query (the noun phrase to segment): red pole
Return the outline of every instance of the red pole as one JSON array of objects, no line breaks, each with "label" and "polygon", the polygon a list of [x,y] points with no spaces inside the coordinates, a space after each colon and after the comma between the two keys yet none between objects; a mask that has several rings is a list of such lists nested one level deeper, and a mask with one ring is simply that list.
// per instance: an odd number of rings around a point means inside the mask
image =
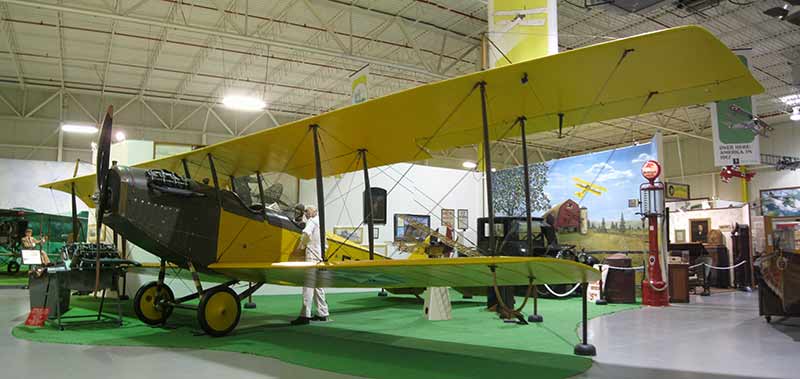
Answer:
[{"label": "red pole", "polygon": [[659,256],[658,229],[658,214],[647,214],[648,223],[649,249],[647,266],[648,276],[642,280],[642,304],[652,306],[669,306],[669,296],[667,284],[663,280]]}]

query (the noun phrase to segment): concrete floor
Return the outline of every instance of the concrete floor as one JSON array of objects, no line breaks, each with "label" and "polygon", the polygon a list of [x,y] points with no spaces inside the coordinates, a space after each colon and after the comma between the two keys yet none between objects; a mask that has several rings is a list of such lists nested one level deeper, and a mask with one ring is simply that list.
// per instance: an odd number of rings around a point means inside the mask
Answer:
[{"label": "concrete floor", "polygon": [[648,308],[614,314],[589,321],[589,340],[597,346],[598,355],[592,368],[578,378],[646,378],[650,379],[671,378],[799,378],[794,359],[800,358],[800,319],[787,319],[773,318],[773,324],[767,324],[763,317],[758,316],[758,293],[728,292],[705,297],[693,296],[690,304],[675,304],[665,308]]},{"label": "concrete floor", "polygon": [[[707,298],[693,297],[693,303],[658,309],[647,308],[619,313],[589,321],[590,341],[598,347],[598,355],[592,368],[577,378],[679,378],[683,379],[702,378],[721,379],[744,378],[797,378],[793,362],[800,354],[800,319],[775,320],[770,325],[757,316],[757,295],[736,292],[719,294]],[[200,350],[133,347],[96,347],[33,343],[16,339],[10,335],[12,327],[23,321],[28,311],[27,291],[8,289],[0,292],[0,362],[8,378],[62,376],[65,372],[78,371],[86,378],[105,377],[112,369],[116,379],[141,378],[143,366],[150,373],[163,373],[155,376],[174,379],[221,376],[231,376],[239,378],[349,378],[347,376],[289,364],[273,359],[242,354]]]}]

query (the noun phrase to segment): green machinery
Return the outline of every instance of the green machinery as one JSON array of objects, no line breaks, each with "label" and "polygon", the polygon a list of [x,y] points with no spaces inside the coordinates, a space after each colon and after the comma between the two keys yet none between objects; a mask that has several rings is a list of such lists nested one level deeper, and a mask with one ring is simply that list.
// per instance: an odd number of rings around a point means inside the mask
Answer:
[{"label": "green machinery", "polygon": [[[51,262],[55,263],[62,260],[60,253],[61,249],[70,239],[72,231],[72,221],[71,216],[42,213],[26,208],[14,208],[10,209],[0,209],[0,271],[4,265],[4,271],[10,274],[17,274],[21,267],[21,255],[22,245],[21,241],[26,229],[31,229],[36,240],[42,240],[42,237],[46,237],[45,241],[37,245],[47,254]],[[77,216],[80,224],[79,241],[85,241],[88,221],[88,212],[84,211]]]}]

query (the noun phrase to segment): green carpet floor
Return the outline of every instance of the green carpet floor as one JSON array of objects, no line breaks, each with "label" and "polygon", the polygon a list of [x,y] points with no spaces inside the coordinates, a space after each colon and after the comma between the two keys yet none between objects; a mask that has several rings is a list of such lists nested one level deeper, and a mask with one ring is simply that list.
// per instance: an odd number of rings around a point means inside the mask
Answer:
[{"label": "green carpet floor", "polygon": [[0,287],[22,286],[26,286],[28,283],[28,273],[26,268],[22,271],[13,274],[7,273],[7,266],[4,264],[0,264]]},{"label": "green carpet floor", "polygon": [[[177,309],[167,325],[175,328],[154,328],[137,321],[128,303],[124,308],[127,316],[123,327],[101,326],[85,326],[59,331],[50,326],[44,328],[16,327],[13,332],[14,337],[41,342],[95,345],[168,347],[217,350],[246,353],[275,358],[288,363],[351,375],[381,378],[433,377],[440,378],[493,377],[500,373],[508,377],[566,378],[586,371],[591,365],[591,359],[572,355],[573,346],[578,340],[576,326],[580,319],[580,299],[554,300],[540,300],[540,312],[546,321],[542,324],[523,326],[503,323],[483,308],[484,298],[460,301],[460,295],[453,293],[453,320],[428,322],[422,318],[422,304],[418,299],[397,296],[382,298],[372,292],[331,294],[328,298],[332,315],[331,322],[295,327],[287,327],[287,322],[297,316],[301,300],[297,295],[255,296],[258,309],[244,311],[240,325],[231,335],[220,338],[196,335],[198,330],[194,312]],[[602,306],[590,304],[589,315],[593,317],[639,307],[635,305],[617,304]],[[97,299],[73,297],[71,315],[97,308]]]}]

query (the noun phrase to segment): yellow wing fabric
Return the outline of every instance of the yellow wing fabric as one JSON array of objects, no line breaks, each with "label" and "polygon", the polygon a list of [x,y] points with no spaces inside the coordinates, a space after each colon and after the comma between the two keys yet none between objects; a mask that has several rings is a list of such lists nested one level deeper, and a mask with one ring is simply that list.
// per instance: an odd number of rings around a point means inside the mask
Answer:
[{"label": "yellow wing fabric", "polygon": [[596,281],[600,276],[599,271],[585,265],[570,261],[550,258],[526,257],[466,257],[464,258],[409,260],[355,261],[320,263],[300,262],[286,262],[271,264],[227,264],[219,263],[210,265],[209,269],[234,278],[254,282],[264,282],[281,285],[338,288],[393,288],[447,286],[457,287],[491,286],[493,282],[491,267],[495,267],[498,285],[527,285],[532,277],[535,284],[557,284]]},{"label": "yellow wing fabric", "polygon": [[[425,85],[188,152],[136,165],[143,168],[161,168],[182,173],[182,159],[188,161],[193,179],[210,178],[207,156],[213,154],[221,182],[225,184],[230,176],[250,175],[255,172],[284,172],[300,178],[314,177],[313,148],[308,127],[319,124],[324,176],[333,175],[356,170],[352,159],[356,149],[366,149],[370,155],[368,162],[371,168],[399,162],[411,162],[429,158],[428,152],[477,143],[481,140],[481,105],[476,83],[486,82],[488,116],[491,139],[499,139],[519,116],[527,117],[529,134],[558,128],[558,115],[563,114],[565,127],[758,93],[764,90],[732,52],[709,32],[697,26],[687,26],[626,38]],[[68,192],[71,179],[43,186]],[[76,179],[82,188],[95,179],[82,177]]]}]

